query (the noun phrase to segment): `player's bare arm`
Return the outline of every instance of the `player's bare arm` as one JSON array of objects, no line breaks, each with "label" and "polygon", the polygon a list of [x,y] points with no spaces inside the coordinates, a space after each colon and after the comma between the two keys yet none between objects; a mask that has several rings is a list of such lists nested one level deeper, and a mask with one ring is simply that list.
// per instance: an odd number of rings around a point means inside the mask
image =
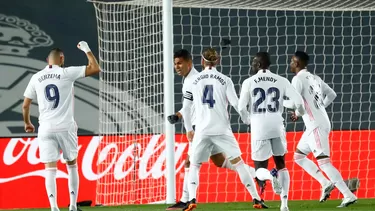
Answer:
[{"label": "player's bare arm", "polygon": [[22,108],[24,124],[25,124],[24,128],[27,133],[33,133],[35,131],[35,127],[34,126],[31,122],[30,117],[30,106],[33,100],[26,97],[25,96]]},{"label": "player's bare arm", "polygon": [[85,52],[88,59],[88,64],[85,71],[85,77],[97,74],[100,72],[100,67],[97,61],[97,60],[91,51],[91,50],[88,45],[87,42],[83,41],[80,41],[77,46],[79,49]]}]

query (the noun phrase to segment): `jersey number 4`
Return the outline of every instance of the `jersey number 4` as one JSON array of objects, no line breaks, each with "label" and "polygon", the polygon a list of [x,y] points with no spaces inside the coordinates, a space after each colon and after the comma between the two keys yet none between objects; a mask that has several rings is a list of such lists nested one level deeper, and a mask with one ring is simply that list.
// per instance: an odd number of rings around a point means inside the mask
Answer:
[{"label": "jersey number 4", "polygon": [[58,107],[60,98],[59,91],[57,86],[53,84],[50,84],[45,87],[45,95],[47,100],[54,103],[53,104],[52,110]]},{"label": "jersey number 4", "polygon": [[[255,88],[253,91],[253,97],[256,97],[260,92],[260,97],[255,101],[253,105],[253,109],[254,113],[264,113],[267,111],[273,113],[271,112],[276,112],[279,110],[280,102],[279,104],[280,93],[279,89],[278,89],[275,87],[271,87],[266,91],[261,88]],[[260,107],[261,104],[265,101],[268,96],[272,97],[271,98],[271,102],[264,107]]]},{"label": "jersey number 4", "polygon": [[213,108],[215,103],[215,100],[213,98],[213,85],[206,85],[204,88],[203,92],[203,96],[202,100],[203,104],[208,104],[209,106],[209,108]]}]

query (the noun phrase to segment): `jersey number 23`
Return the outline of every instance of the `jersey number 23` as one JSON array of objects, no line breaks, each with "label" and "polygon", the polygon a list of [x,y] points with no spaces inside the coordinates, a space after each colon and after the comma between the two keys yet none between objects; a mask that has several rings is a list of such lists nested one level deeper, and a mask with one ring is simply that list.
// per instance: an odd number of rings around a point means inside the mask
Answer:
[{"label": "jersey number 23", "polygon": [[[258,96],[259,94],[259,98],[253,103],[253,112],[256,113],[264,113],[268,111],[268,112],[273,113],[278,111],[280,106],[279,100],[280,98],[280,90],[275,87],[270,87],[269,89],[265,90],[261,88],[255,88],[252,93],[252,94],[254,98]],[[263,107],[259,106],[268,98],[272,98],[271,99],[266,101],[266,102],[270,102]]]}]

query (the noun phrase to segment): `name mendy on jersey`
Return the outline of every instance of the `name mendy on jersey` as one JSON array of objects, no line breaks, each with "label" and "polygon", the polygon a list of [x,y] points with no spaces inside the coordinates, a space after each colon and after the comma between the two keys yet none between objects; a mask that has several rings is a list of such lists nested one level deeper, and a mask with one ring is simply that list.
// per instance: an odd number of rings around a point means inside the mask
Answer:
[{"label": "name mendy on jersey", "polygon": [[265,82],[267,81],[271,82],[276,83],[277,79],[276,79],[272,77],[268,77],[262,76],[264,77],[259,77],[255,79],[254,80],[255,83],[261,82]]},{"label": "name mendy on jersey", "polygon": [[213,78],[217,80],[223,85],[227,84],[226,83],[224,79],[222,79],[219,75],[209,74],[211,75],[207,74],[206,74],[199,76],[193,83],[195,86],[200,80],[204,79]]},{"label": "name mendy on jersey", "polygon": [[60,76],[61,78],[60,74],[46,74],[42,76],[37,80],[40,82],[41,82],[47,79],[59,79],[60,81]]}]

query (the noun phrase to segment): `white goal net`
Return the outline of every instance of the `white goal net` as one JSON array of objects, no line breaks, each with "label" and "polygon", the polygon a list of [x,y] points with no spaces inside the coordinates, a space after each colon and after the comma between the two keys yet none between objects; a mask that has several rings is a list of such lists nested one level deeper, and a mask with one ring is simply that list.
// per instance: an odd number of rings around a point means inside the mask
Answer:
[{"label": "white goal net", "polygon": [[[375,168],[372,164],[375,160],[374,148],[375,128],[375,97],[371,94],[375,92],[373,73],[375,61],[375,1],[369,0],[356,1],[336,0],[275,1],[267,0],[213,0],[209,1],[187,0],[174,0],[173,18],[174,50],[187,49],[193,54],[195,66],[200,71],[200,54],[206,47],[216,47],[221,55],[219,70],[231,77],[238,92],[242,83],[250,74],[251,56],[260,51],[268,51],[272,57],[271,71],[291,79],[293,76],[289,69],[290,56],[297,50],[304,50],[311,56],[309,70],[317,74],[333,88],[338,95],[333,104],[327,110],[333,126],[330,137],[332,162],[341,172],[344,178],[360,178],[361,184],[357,196],[365,198],[375,197],[375,174],[370,174]],[[105,176],[97,182],[97,202],[109,205],[141,203],[153,203],[165,200],[166,192],[165,173],[165,158],[163,134],[163,115],[171,115],[163,113],[162,0],[139,0],[137,1],[94,1],[97,17],[100,64],[103,70],[100,77],[100,131],[102,138],[100,149],[111,156],[101,159],[99,155],[98,171],[105,172]],[[198,196],[198,202],[250,201],[249,196],[234,172],[215,167],[211,162],[202,166]],[[291,175],[291,184],[290,199],[319,199],[320,185],[293,162],[293,153],[303,130],[303,124],[300,120],[296,125],[285,118],[288,132],[287,137],[288,143],[287,166]],[[176,200],[181,196],[183,173],[182,163],[187,150],[187,145],[182,124],[177,124],[176,129]],[[244,159],[251,165],[249,131],[248,127],[242,124],[234,109],[230,109],[232,126],[241,147]],[[175,102],[176,112],[182,105],[182,79],[175,75]],[[277,200],[269,186],[264,196],[266,200]],[[106,169],[112,161],[117,163],[113,169]],[[338,198],[339,194],[335,191],[331,197]],[[112,145],[116,145],[118,150],[113,150]]]}]

